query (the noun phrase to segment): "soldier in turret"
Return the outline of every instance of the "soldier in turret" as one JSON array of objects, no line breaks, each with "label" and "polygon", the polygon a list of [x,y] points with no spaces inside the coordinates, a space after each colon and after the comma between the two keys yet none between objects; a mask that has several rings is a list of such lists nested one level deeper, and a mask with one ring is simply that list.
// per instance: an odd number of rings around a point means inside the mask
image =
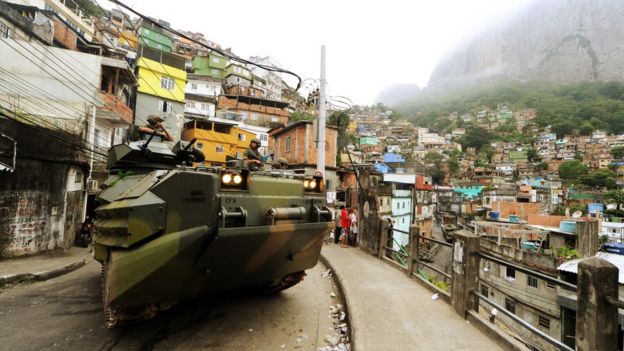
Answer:
[{"label": "soldier in turret", "polygon": [[257,138],[253,138],[250,143],[250,148],[246,151],[245,156],[245,160],[248,167],[252,170],[257,170],[262,169],[263,165],[262,158],[258,150],[261,144],[260,140]]}]

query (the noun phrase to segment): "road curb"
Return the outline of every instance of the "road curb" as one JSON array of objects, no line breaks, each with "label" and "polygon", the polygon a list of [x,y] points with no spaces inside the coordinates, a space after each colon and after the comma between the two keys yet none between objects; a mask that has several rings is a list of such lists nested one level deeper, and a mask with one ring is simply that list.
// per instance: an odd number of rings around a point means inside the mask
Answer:
[{"label": "road curb", "polygon": [[74,271],[82,267],[86,264],[86,259],[83,258],[77,261],[47,270],[33,273],[22,273],[0,276],[0,287],[25,281],[43,281],[51,279]]},{"label": "road curb", "polygon": [[337,287],[340,291],[345,301],[345,305],[344,308],[346,312],[346,317],[348,321],[348,325],[350,329],[350,338],[351,350],[357,350],[356,343],[356,339],[355,334],[358,329],[356,320],[352,316],[351,304],[352,302],[349,297],[352,293],[352,289],[346,281],[341,278],[342,277],[339,271],[337,271],[335,267],[326,257],[321,250],[320,261],[327,267],[331,270],[336,283]]}]

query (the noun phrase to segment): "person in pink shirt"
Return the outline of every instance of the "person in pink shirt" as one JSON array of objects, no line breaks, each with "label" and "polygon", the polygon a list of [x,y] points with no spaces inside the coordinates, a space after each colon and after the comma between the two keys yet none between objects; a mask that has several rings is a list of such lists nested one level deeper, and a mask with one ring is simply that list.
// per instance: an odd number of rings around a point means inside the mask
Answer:
[{"label": "person in pink shirt", "polygon": [[343,229],[342,231],[341,242],[341,247],[347,247],[347,245],[346,245],[350,227],[351,223],[349,213],[345,207],[341,205],[341,225]]}]

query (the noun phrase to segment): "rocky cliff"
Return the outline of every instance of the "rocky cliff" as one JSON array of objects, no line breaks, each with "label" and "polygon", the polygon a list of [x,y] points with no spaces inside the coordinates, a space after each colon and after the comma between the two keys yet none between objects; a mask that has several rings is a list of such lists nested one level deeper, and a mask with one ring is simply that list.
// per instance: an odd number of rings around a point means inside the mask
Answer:
[{"label": "rocky cliff", "polygon": [[495,26],[477,37],[441,61],[433,72],[428,87],[440,87],[469,84],[501,77],[522,80],[541,80],[565,83],[600,80],[624,80],[624,0],[537,0],[507,22]]}]

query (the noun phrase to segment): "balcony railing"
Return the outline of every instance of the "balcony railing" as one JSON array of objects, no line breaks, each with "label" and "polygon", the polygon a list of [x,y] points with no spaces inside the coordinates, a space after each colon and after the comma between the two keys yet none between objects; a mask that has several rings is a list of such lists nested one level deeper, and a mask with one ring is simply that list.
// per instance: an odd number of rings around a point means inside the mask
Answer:
[{"label": "balcony railing", "polygon": [[101,93],[104,99],[104,107],[100,111],[103,117],[111,120],[115,122],[120,122],[124,124],[132,124],[133,110],[129,107],[117,96],[112,94],[106,93]]}]

